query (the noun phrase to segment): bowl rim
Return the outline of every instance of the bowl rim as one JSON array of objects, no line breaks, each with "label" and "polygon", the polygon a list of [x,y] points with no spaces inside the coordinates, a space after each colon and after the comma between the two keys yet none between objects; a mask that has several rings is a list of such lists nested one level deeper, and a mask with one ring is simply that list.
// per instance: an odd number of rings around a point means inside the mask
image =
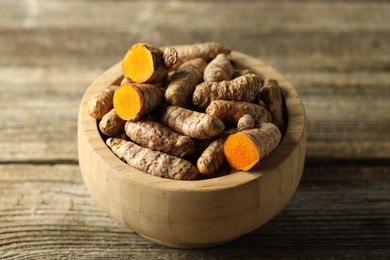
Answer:
[{"label": "bowl rim", "polygon": [[80,107],[79,116],[78,131],[84,134],[87,142],[96,153],[107,165],[110,169],[111,174],[115,174],[120,178],[125,178],[131,181],[154,188],[163,189],[169,191],[214,191],[231,188],[247,184],[252,181],[261,181],[262,176],[267,173],[274,171],[285,161],[298,146],[302,138],[305,138],[306,115],[302,102],[295,88],[276,70],[272,67],[256,58],[240,52],[232,50],[231,55],[232,61],[240,67],[248,68],[257,73],[262,75],[266,78],[272,78],[278,80],[285,103],[287,115],[288,123],[286,132],[277,148],[266,158],[259,163],[248,172],[239,171],[226,175],[209,179],[195,180],[173,180],[150,175],[127,164],[118,158],[106,145],[98,130],[98,125],[95,119],[89,115],[87,107],[88,101],[90,97],[112,84],[119,84],[123,77],[121,63],[121,61],[117,63],[104,72],[93,81],[84,93]]}]

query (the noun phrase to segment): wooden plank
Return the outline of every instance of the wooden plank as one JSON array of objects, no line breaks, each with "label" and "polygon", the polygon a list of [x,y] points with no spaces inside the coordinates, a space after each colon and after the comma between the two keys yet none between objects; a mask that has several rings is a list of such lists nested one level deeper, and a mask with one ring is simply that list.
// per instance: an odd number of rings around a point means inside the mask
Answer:
[{"label": "wooden plank", "polygon": [[[283,1],[262,3],[253,2],[244,6],[240,1],[218,2],[203,2],[191,1],[180,3],[173,1],[166,2],[134,1],[99,1],[95,2],[87,1],[31,1],[35,7],[9,0],[0,2],[0,8],[8,11],[0,24],[1,39],[0,44],[1,65],[19,65],[33,64],[45,66],[81,65],[106,67],[114,63],[122,57],[125,51],[132,43],[146,41],[161,45],[181,44],[213,40],[221,42],[234,49],[262,58],[272,65],[285,69],[302,68],[340,70],[371,70],[388,68],[389,52],[388,48],[390,21],[389,12],[390,4],[382,1],[358,2],[343,1],[337,2],[317,1],[308,3]],[[133,12],[129,17],[128,10],[143,10],[143,12]],[[115,20],[111,13],[105,10],[115,10]],[[82,11],[89,9],[88,16]],[[33,23],[28,26],[24,23]]]},{"label": "wooden plank", "polygon": [[207,250],[182,250],[166,248],[143,239],[130,230],[119,225],[100,210],[86,191],[77,165],[0,165],[0,258],[5,259],[50,259],[70,256],[77,259],[107,257],[115,259],[133,257],[138,258],[143,257],[167,259],[172,258],[212,258],[237,257],[252,258],[260,255],[266,259],[285,258],[293,259],[310,258],[338,258],[353,257],[360,258],[379,257],[383,259],[390,256],[390,184],[387,180],[390,176],[390,168],[388,164],[377,166],[358,165],[332,166],[331,161],[328,167],[312,165],[306,167],[298,190],[285,209],[276,217],[263,227],[225,245]]},{"label": "wooden plank", "polygon": [[[72,67],[95,68],[106,68],[123,58],[125,52],[133,43],[148,41],[160,46],[209,41],[212,40],[220,42],[231,48],[251,55],[261,59],[286,73],[291,73],[304,70],[315,71],[331,71],[342,72],[365,71],[387,71],[389,67],[390,54],[389,49],[390,31],[350,32],[304,31],[274,31],[266,32],[259,30],[251,33],[247,30],[225,33],[218,30],[198,31],[179,27],[175,29],[161,29],[142,34],[132,31],[125,31],[114,28],[97,28],[93,29],[77,28],[48,28],[16,29],[0,28],[2,39],[0,43],[0,56],[1,54],[0,66],[4,67],[17,66]],[[383,21],[390,24],[390,19]],[[55,39],[51,35],[56,35]]]},{"label": "wooden plank", "polygon": [[388,103],[390,95],[389,83],[390,78],[384,73],[380,72],[376,73],[362,72],[340,73],[336,72],[328,73],[306,73],[303,75],[299,73],[290,76],[297,79],[290,81],[296,86],[305,106],[308,120],[307,128],[308,148],[307,152],[308,156],[346,158],[388,158],[390,141],[389,137],[386,133],[390,127],[390,119]]},{"label": "wooden plank", "polygon": [[[6,26],[31,28],[38,27],[56,27],[111,28],[115,27],[131,31],[144,32],[152,29],[181,27],[190,30],[202,30],[217,29],[222,32],[241,31],[276,30],[280,29],[287,30],[308,30],[315,29],[344,31],[363,30],[388,30],[390,26],[382,21],[389,18],[390,4],[385,1],[306,1],[250,1],[245,4],[238,0],[232,1],[128,1],[55,1],[41,0],[27,1],[1,0],[1,10],[7,10],[3,15],[5,21],[12,21]],[[88,16],[84,11],[88,9]],[[283,19],[274,19],[278,17]]]},{"label": "wooden plank", "polygon": [[[389,136],[385,134],[389,128],[389,90],[390,77],[388,73],[390,56],[390,32],[389,3],[385,1],[269,1],[265,2],[251,1],[244,5],[239,1],[182,1],[167,1],[163,2],[141,1],[18,1],[0,1],[0,9],[5,11],[0,20],[0,92],[0,162],[21,161],[76,161],[76,125],[78,104],[84,90],[92,80],[107,68],[122,58],[125,51],[133,42],[150,41],[159,45],[178,44],[211,40],[219,41],[232,48],[252,55],[275,67],[297,87],[306,108],[308,119],[308,155],[322,157],[387,158],[390,153]],[[127,16],[128,10],[144,10],[133,15]],[[115,16],[111,13],[105,10],[115,10]],[[88,16],[82,11],[89,9]],[[147,21],[147,26],[139,26]]]},{"label": "wooden plank", "polygon": [[[221,42],[232,48],[260,58],[287,73],[299,70],[334,70],[338,71],[365,70],[386,70],[389,66],[389,44],[390,4],[382,1],[358,2],[343,1],[330,3],[326,1],[296,2],[284,1],[260,3],[254,2],[244,5],[239,1],[219,2],[205,2],[189,1],[185,2],[113,1],[73,1],[28,1],[35,4],[25,5],[23,1],[8,1],[0,1],[0,9],[7,10],[0,26],[2,37],[0,44],[1,65],[36,65],[49,67],[80,66],[106,68],[122,58],[125,51],[132,43],[146,41],[161,45],[181,44],[213,40]],[[132,16],[126,15],[130,10],[143,10],[143,12],[132,12]],[[105,10],[115,10],[115,20],[110,12]],[[88,17],[82,12],[88,9]]]},{"label": "wooden plank", "polygon": [[0,99],[0,157],[0,161],[24,161],[77,160],[77,119],[78,109],[83,93],[87,87],[100,72],[99,70],[67,68],[53,68],[49,69],[40,67],[0,68],[0,90],[1,94]]}]

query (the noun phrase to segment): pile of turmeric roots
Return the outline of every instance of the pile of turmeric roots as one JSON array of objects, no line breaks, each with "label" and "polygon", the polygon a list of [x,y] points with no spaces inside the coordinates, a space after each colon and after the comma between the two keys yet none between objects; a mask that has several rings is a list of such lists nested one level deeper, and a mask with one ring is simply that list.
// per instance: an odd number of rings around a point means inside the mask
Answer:
[{"label": "pile of turmeric roots", "polygon": [[149,174],[171,179],[184,180],[204,179],[223,175],[238,170],[248,171],[261,160],[267,157],[278,145],[286,129],[282,96],[278,82],[274,79],[268,79],[247,69],[235,68],[230,56],[230,50],[218,43],[210,42],[172,48],[161,48],[145,43],[135,44],[128,50],[122,62],[123,78],[120,86],[113,85],[92,97],[88,103],[88,113],[98,121],[99,130],[104,134],[107,145],[117,157],[134,167]]}]

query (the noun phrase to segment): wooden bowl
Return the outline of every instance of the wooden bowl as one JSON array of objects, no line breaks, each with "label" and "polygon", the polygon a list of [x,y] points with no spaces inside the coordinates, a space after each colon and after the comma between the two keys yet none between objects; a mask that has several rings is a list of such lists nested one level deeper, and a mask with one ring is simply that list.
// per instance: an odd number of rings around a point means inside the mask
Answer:
[{"label": "wooden bowl", "polygon": [[98,131],[97,122],[87,113],[87,103],[90,97],[113,83],[119,84],[122,77],[121,63],[116,64],[97,78],[86,91],[81,104],[78,120],[78,145],[79,161],[83,179],[88,190],[103,210],[116,220],[134,231],[143,237],[160,244],[178,248],[205,248],[225,243],[259,228],[276,215],[287,203],[294,193],[300,180],[304,165],[305,151],[305,112],[297,92],[285,78],[274,69],[258,60],[242,53],[232,51],[232,59],[238,66],[247,67],[267,77],[277,79],[280,83],[287,110],[288,128],[278,148],[249,172],[239,172],[224,176],[205,180],[187,181],[171,180],[149,175],[126,164],[116,157],[105,144]]}]

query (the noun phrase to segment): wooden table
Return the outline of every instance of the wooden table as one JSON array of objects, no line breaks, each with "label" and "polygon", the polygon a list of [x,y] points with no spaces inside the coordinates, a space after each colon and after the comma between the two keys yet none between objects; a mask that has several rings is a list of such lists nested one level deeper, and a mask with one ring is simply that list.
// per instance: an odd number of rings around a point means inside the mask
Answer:
[{"label": "wooden table", "polygon": [[[0,259],[90,259],[101,258],[124,259],[128,258],[233,259],[332,259],[336,258],[385,259],[390,257],[390,73],[390,3],[386,1],[286,1],[131,1],[1,0],[0,8]],[[128,47],[137,42],[150,42],[160,46],[201,42],[218,41],[231,48],[252,55],[273,66],[285,75],[297,89],[305,105],[307,116],[307,156],[302,181],[292,200],[278,216],[261,228],[223,246],[202,250],[182,250],[167,248],[145,240],[108,217],[95,203],[88,193],[82,181],[78,164],[76,130],[79,103],[86,88],[94,78],[123,57]]]}]

